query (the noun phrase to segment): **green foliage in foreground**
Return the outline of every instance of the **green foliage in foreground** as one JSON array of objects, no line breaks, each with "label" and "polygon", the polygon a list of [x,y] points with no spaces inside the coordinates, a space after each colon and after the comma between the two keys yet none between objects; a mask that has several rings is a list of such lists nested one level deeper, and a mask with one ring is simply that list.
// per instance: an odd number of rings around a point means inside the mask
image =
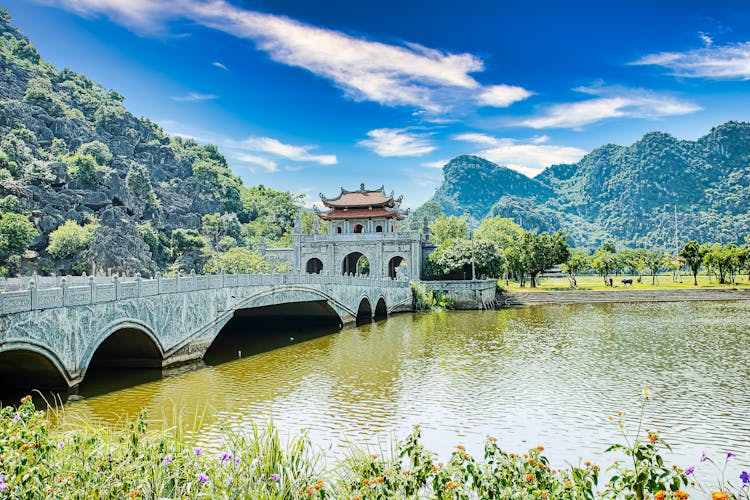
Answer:
[{"label": "green foliage in foreground", "polygon": [[[461,499],[484,498],[507,499],[592,499],[596,496],[614,499],[686,499],[690,495],[679,489],[688,483],[691,472],[664,465],[663,451],[670,449],[655,432],[641,433],[641,423],[633,436],[624,431],[625,445],[613,445],[631,459],[608,467],[613,476],[599,489],[600,467],[587,462],[562,469],[551,468],[540,446],[522,454],[507,453],[492,436],[487,439],[482,459],[470,456],[462,446],[457,446],[446,463],[437,462],[436,454],[422,446],[419,426],[397,446],[393,455],[381,457],[357,449],[329,468],[304,436],[291,438],[285,445],[271,426],[240,433],[225,429],[211,450],[185,441],[179,429],[155,432],[147,429],[145,413],[124,429],[112,430],[90,426],[66,431],[51,428],[44,411],[36,411],[28,395],[19,407],[0,408],[0,499],[42,499],[135,498],[152,499],[197,498],[248,499],[344,498],[349,499]],[[711,498],[734,499],[747,498],[748,484],[736,489],[724,481]]]}]

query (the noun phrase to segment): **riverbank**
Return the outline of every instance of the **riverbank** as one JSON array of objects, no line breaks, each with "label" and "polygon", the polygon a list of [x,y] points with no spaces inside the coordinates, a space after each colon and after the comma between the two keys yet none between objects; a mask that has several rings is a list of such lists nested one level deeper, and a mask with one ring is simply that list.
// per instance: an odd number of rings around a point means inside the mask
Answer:
[{"label": "riverbank", "polygon": [[538,290],[523,292],[516,291],[498,293],[496,300],[499,307],[550,304],[618,303],[661,302],[711,301],[750,300],[750,289],[718,288],[699,288],[695,289],[679,288],[661,290],[651,289],[640,290],[636,289],[628,290],[623,289],[609,290],[556,290],[552,291]]}]

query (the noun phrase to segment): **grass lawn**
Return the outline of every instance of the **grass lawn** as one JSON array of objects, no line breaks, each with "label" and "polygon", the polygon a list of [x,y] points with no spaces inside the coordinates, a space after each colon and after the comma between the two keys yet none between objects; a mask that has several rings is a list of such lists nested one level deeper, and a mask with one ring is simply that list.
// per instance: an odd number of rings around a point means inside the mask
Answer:
[{"label": "grass lawn", "polygon": [[[712,277],[710,281],[706,275],[698,275],[698,286],[693,285],[693,275],[681,275],[679,282],[674,282],[671,273],[657,276],[656,284],[652,285],[652,277],[644,275],[642,285],[636,282],[637,276],[623,275],[612,275],[614,287],[605,286],[602,278],[598,275],[583,275],[577,277],[578,290],[651,290],[674,289],[719,288],[743,288],[750,289],[750,283],[746,274],[736,276],[736,285],[725,284],[720,286],[717,279]],[[528,280],[525,287],[521,287],[517,282],[511,282],[508,287],[502,279],[500,283],[510,292],[525,292],[563,290],[571,290],[569,280],[564,277],[552,277],[539,279],[536,288],[530,288]],[[635,280],[633,285],[622,285],[622,278]]]}]

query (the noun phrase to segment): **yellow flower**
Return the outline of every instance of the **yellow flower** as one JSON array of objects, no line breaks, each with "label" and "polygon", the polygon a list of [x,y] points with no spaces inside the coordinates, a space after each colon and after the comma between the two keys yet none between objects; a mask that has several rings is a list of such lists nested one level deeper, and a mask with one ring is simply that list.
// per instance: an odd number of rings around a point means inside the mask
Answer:
[{"label": "yellow flower", "polygon": [[683,491],[679,490],[678,490],[674,492],[674,497],[680,500],[685,500],[689,498],[689,494]]},{"label": "yellow flower", "polygon": [[642,394],[645,399],[649,399],[650,395],[650,390],[648,387],[644,387],[642,393]]},{"label": "yellow flower", "polygon": [[730,495],[726,492],[720,492],[714,491],[716,492],[712,492],[711,497],[712,500],[730,500]]}]

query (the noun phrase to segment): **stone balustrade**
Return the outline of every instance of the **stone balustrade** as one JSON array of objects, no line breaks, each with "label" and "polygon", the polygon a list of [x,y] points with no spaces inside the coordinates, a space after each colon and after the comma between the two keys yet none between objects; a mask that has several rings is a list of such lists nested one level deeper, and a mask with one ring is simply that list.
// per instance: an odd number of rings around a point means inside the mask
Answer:
[{"label": "stone balustrade", "polygon": [[365,276],[314,274],[254,274],[246,273],[232,274],[222,273],[213,275],[163,276],[157,273],[155,278],[145,279],[137,275],[133,277],[72,277],[44,277],[36,276],[6,279],[3,284],[6,291],[0,292],[0,315],[36,310],[84,305],[193,291],[234,287],[300,285],[345,285],[387,288],[401,288],[410,286],[408,281],[399,279],[378,279]]}]

